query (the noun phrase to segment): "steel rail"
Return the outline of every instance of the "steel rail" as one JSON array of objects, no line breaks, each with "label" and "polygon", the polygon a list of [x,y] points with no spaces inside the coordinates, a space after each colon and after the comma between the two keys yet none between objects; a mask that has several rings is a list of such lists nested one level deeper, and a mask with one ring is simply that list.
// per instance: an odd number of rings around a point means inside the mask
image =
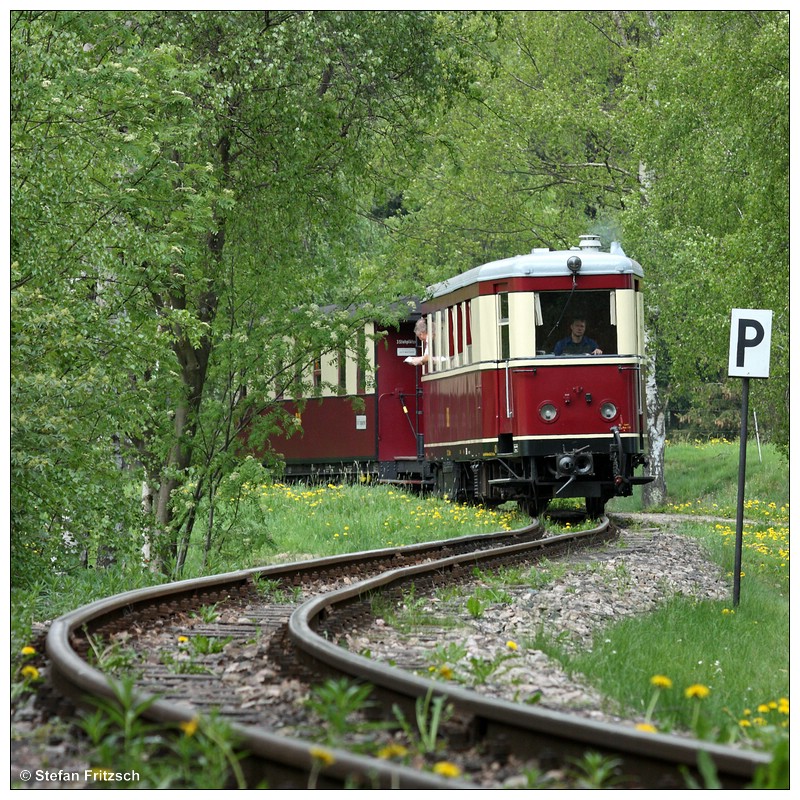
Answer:
[{"label": "steel rail", "polygon": [[483,697],[470,690],[415,675],[356,654],[341,647],[331,629],[342,609],[359,601],[366,602],[371,594],[400,587],[428,574],[450,572],[484,561],[511,558],[595,537],[610,524],[607,519],[594,530],[566,534],[539,541],[510,545],[496,550],[458,555],[427,564],[399,568],[350,586],[317,596],[303,603],[290,617],[288,633],[296,649],[317,668],[345,674],[374,686],[385,699],[390,698],[412,713],[417,698],[442,696],[458,713],[467,717],[472,737],[483,741],[502,740],[507,748],[529,758],[532,751],[550,757],[555,751],[567,757],[579,757],[589,750],[622,758],[624,771],[641,777],[649,788],[686,788],[684,769],[701,780],[698,762],[702,750],[713,760],[722,787],[741,788],[751,782],[758,768],[771,762],[768,755],[665,734],[644,732],[590,720],[578,719],[563,713]]},{"label": "steel rail", "polygon": [[[120,682],[87,663],[74,648],[80,631],[95,632],[125,617],[145,612],[155,616],[174,612],[176,605],[188,609],[246,591],[259,578],[290,578],[297,580],[305,575],[329,572],[355,564],[390,563],[395,559],[422,558],[426,555],[496,543],[506,540],[541,536],[543,530],[537,520],[530,526],[510,532],[473,535],[438,541],[249,569],[133,590],[92,602],[54,620],[46,636],[46,652],[50,660],[50,679],[56,689],[80,706],[91,706],[92,697],[117,702]],[[319,788],[333,788],[360,782],[368,787],[391,788],[470,789],[474,785],[361,756],[334,748],[327,748],[335,761],[318,777]],[[232,723],[231,727],[243,748],[251,755],[269,762],[280,780],[297,788],[304,788],[303,781],[315,766],[314,744],[285,737],[251,726]],[[189,722],[198,716],[197,709],[189,703],[158,700],[153,693],[136,690],[136,702],[150,702],[144,715],[147,719],[167,725]]]}]

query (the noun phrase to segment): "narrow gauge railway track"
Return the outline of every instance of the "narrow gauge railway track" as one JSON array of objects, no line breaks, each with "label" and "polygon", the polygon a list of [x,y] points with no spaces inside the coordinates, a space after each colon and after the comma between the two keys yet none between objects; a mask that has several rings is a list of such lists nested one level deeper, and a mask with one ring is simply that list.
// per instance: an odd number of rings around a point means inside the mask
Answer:
[{"label": "narrow gauge railway track", "polygon": [[[116,700],[113,677],[90,663],[91,639],[127,639],[130,633],[185,622],[191,613],[214,604],[264,606],[253,612],[250,622],[192,630],[196,634],[250,641],[254,635],[269,643],[255,657],[275,661],[280,674],[298,674],[298,663],[286,649],[287,618],[298,605],[268,601],[259,595],[258,582],[266,582],[294,596],[313,596],[337,586],[389,570],[461,554],[483,551],[517,542],[540,540],[545,531],[537,520],[532,526],[514,531],[480,535],[252,569],[135,590],[91,603],[53,621],[46,639],[52,684],[59,692],[77,704],[91,707],[94,699]],[[248,712],[236,707],[235,700],[225,704],[224,686],[218,679],[212,692],[202,691],[200,674],[174,674],[155,668],[145,680],[136,681],[140,700],[159,698],[146,709],[143,716],[163,725],[187,722],[209,708],[218,708],[230,721],[243,750],[251,755],[245,765],[255,785],[268,775],[271,788],[305,788],[315,765],[311,742],[276,734],[261,722],[259,712]],[[333,750],[334,761],[317,780],[318,788],[340,788],[346,785],[387,788],[453,788],[454,781],[400,766]]]},{"label": "narrow gauge railway track", "polygon": [[[520,760],[554,764],[591,751],[620,757],[631,786],[651,788],[684,788],[683,767],[695,773],[700,748],[714,760],[720,782],[727,788],[745,787],[768,757],[670,736],[654,735],[479,696],[467,690],[418,677],[342,649],[339,640],[370,617],[371,598],[379,592],[399,596],[412,585],[417,588],[468,579],[475,565],[487,570],[502,564],[536,561],[613,535],[607,521],[595,530],[543,539],[537,526],[517,532],[463,538],[436,543],[256,569],[131,592],[91,604],[54,622],[46,641],[56,685],[73,699],[114,696],[106,676],[86,662],[90,635],[108,636],[186,616],[201,605],[237,603],[243,615],[223,627],[194,627],[194,632],[225,636],[241,644],[259,635],[263,646],[250,645],[251,657],[271,659],[280,673],[319,682],[322,676],[343,675],[372,685],[384,708],[401,707],[412,719],[417,698],[443,695],[455,713],[447,731],[457,748],[477,747],[487,754],[512,753]],[[184,722],[213,706],[230,720],[245,749],[254,758],[249,762],[254,783],[267,777],[270,788],[305,787],[313,766],[312,743],[276,734],[266,720],[269,710],[256,701],[239,705],[218,675],[215,690],[202,692],[203,675],[176,676],[156,667],[137,686],[144,695],[160,695],[147,714],[158,722]],[[474,784],[458,783],[431,774],[333,749],[334,763],[326,768],[317,785],[321,788],[340,788],[346,785],[389,788],[477,788]],[[265,579],[306,597],[302,604],[274,603],[254,612],[254,586]]]}]

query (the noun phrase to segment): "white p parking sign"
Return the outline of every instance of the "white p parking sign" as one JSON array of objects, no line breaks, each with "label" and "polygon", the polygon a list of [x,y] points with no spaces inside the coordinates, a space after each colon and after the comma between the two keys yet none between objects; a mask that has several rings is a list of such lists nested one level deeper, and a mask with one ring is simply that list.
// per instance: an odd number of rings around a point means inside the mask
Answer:
[{"label": "white p parking sign", "polygon": [[757,310],[733,309],[731,320],[728,375],[732,377],[755,378],[769,378],[772,316],[772,310]]},{"label": "white p parking sign", "polygon": [[756,310],[732,309],[729,354],[729,376],[742,378],[742,404],[740,438],[740,455],[737,503],[736,538],[734,561],[733,603],[736,607],[739,602],[743,539],[745,477],[747,444],[747,425],[750,378],[768,378],[771,340],[772,310]]}]

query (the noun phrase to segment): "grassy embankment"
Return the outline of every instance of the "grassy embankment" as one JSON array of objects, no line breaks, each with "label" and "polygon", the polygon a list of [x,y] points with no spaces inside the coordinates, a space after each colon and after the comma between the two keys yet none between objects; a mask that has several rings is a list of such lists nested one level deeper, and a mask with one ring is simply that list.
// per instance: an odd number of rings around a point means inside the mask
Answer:
[{"label": "grassy embankment", "polygon": [[[585,673],[604,694],[644,713],[643,721],[660,730],[693,729],[699,734],[724,741],[754,739],[771,743],[788,735],[789,651],[789,487],[787,462],[770,447],[762,448],[761,458],[755,444],[748,449],[745,492],[742,561],[739,602],[735,607],[732,595],[722,602],[696,602],[690,598],[675,598],[653,615],[619,624],[596,639],[592,652],[565,659],[570,668]],[[673,443],[667,448],[666,475],[669,500],[660,511],[688,516],[677,530],[697,539],[733,586],[738,470],[738,442]],[[635,509],[638,501],[633,498],[610,503],[609,511]]]}]

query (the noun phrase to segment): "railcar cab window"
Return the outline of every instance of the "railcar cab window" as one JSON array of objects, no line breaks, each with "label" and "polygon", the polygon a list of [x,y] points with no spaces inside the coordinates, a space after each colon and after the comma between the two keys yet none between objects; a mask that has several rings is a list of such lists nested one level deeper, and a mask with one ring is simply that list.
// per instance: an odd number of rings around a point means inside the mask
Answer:
[{"label": "railcar cab window", "polygon": [[[585,291],[577,293],[554,291],[537,293],[535,300],[535,344],[537,356],[553,356],[562,349],[557,347],[558,343],[566,339],[571,339],[573,333],[572,326],[575,320],[581,320],[586,324],[583,330],[576,333],[594,341],[598,349],[604,354],[615,354],[619,353],[616,296],[614,291]],[[569,356],[571,347],[561,353],[561,356]]]}]

